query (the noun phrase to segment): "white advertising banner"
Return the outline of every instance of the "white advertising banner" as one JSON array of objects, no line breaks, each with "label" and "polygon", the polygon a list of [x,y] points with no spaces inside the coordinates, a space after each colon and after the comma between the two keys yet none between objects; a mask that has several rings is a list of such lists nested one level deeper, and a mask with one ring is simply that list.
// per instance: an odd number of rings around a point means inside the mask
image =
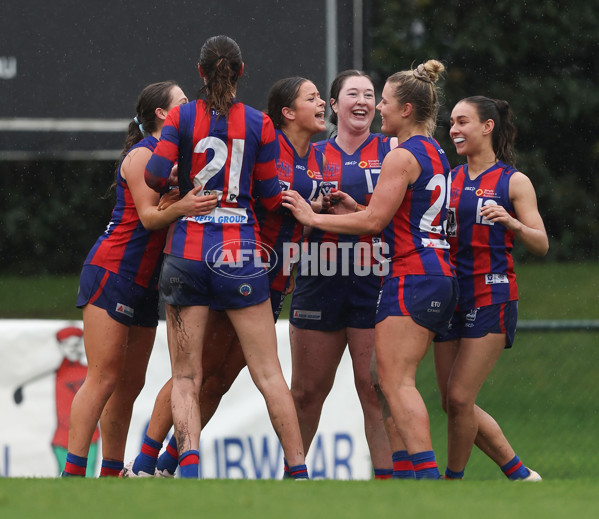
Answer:
[{"label": "white advertising banner", "polygon": [[[70,400],[85,377],[85,362],[76,361],[72,350],[82,345],[79,335],[83,323],[54,320],[0,320],[0,477],[56,477],[59,473],[58,457],[64,455]],[[245,368],[223,399],[214,417],[203,430],[200,445],[200,478],[220,478],[277,479],[282,476],[283,458],[282,450],[269,420],[264,401]],[[339,367],[334,386],[324,406],[319,427],[307,458],[309,474],[314,478],[347,479],[370,479],[372,469],[364,432],[363,417],[355,389],[350,357],[346,350]],[[170,376],[170,370],[165,323],[161,320],[147,373],[146,384],[135,405],[126,448],[125,463],[134,458],[139,451],[158,391]],[[291,376],[291,362],[287,320],[277,322],[278,350],[283,372],[289,384]],[[99,473],[101,447],[98,441],[95,475]]]}]

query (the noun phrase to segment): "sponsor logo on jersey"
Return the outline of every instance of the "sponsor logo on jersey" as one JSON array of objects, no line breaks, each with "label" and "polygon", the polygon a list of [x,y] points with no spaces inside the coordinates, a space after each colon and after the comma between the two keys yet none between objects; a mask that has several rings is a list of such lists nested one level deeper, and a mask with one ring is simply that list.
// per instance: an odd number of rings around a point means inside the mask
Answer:
[{"label": "sponsor logo on jersey", "polygon": [[475,191],[476,196],[480,197],[491,198],[499,198],[499,195],[492,189],[484,189],[480,188]]},{"label": "sponsor logo on jersey", "polygon": [[[194,222],[200,224],[210,223],[227,224],[238,224],[247,223],[248,219],[247,213],[244,208],[233,208],[215,207],[208,215],[194,216],[188,216],[181,218],[184,221]],[[231,194],[228,198],[232,200],[236,199],[236,195]]]},{"label": "sponsor logo on jersey", "polygon": [[489,274],[485,274],[485,284],[489,285],[496,284],[508,284],[509,282],[507,274],[499,274],[491,273]]},{"label": "sponsor logo on jersey", "polygon": [[276,161],[276,167],[279,174],[288,177],[286,176],[291,176],[293,173],[293,165],[286,162],[282,162],[280,159]]}]

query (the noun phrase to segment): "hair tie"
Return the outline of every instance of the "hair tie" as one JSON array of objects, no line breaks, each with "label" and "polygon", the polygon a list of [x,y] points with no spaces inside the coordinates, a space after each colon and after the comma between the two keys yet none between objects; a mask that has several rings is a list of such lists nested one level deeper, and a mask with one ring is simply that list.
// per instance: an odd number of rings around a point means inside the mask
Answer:
[{"label": "hair tie", "polygon": [[133,120],[138,126],[139,129],[143,136],[145,134],[142,123],[139,120],[137,115],[136,115]]}]

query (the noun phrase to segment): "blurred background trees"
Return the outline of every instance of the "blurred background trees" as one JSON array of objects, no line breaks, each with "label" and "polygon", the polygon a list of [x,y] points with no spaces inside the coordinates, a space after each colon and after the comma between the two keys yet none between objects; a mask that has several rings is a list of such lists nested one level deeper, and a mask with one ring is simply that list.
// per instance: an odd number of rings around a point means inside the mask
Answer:
[{"label": "blurred background trees", "polygon": [[[516,144],[518,156],[517,166],[533,180],[550,239],[549,259],[560,261],[595,261],[599,256],[599,181],[597,174],[599,155],[599,41],[599,0],[588,0],[581,4],[555,0],[497,1],[481,2],[473,0],[364,0],[364,69],[371,74],[380,93],[386,76],[434,57],[447,66],[447,76],[440,84],[445,94],[436,136],[445,149],[452,165],[462,163],[448,137],[449,115],[454,104],[462,97],[479,94],[508,100],[515,114],[519,134]],[[66,161],[41,159],[37,161],[0,161],[0,274],[23,275],[48,274],[77,274],[90,247],[108,223],[114,198],[105,195],[114,178],[115,162],[110,160]],[[515,254],[528,261],[536,261],[518,247]],[[339,10],[351,2],[339,0]],[[324,97],[329,86],[320,85]],[[265,97],[270,84],[264,84]]]},{"label": "blurred background trees", "polygon": [[536,188],[540,208],[551,240],[549,258],[556,260],[595,260],[599,258],[599,180],[597,176],[599,147],[599,0],[590,0],[582,4],[553,0],[529,0],[518,2],[499,0],[484,2],[473,0],[375,0],[370,3],[366,69],[371,71],[380,90],[387,76],[398,70],[409,68],[431,58],[440,59],[447,67],[446,80],[441,83],[445,96],[436,136],[449,156],[452,166],[465,161],[457,156],[448,137],[448,121],[451,110],[457,101],[469,95],[482,95],[508,100],[515,114],[518,136],[516,143],[518,168],[529,176]]}]

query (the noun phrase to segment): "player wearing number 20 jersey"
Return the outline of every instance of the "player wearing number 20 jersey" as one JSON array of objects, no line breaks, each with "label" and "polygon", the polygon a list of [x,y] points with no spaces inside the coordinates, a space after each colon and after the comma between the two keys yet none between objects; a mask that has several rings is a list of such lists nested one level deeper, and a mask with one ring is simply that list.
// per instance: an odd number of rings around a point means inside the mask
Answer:
[{"label": "player wearing number 20 jersey", "polygon": [[415,322],[428,329],[440,333],[445,333],[457,301],[458,291],[454,267],[450,261],[449,245],[446,239],[448,196],[450,177],[450,166],[444,152],[433,138],[416,135],[403,142],[399,147],[406,149],[415,157],[421,168],[421,173],[415,182],[408,186],[403,200],[391,221],[383,231],[383,238],[389,247],[390,269],[384,281],[375,318],[379,322],[392,315],[410,315]]},{"label": "player wearing number 20 jersey", "polygon": [[233,259],[239,258],[239,251],[244,245],[258,240],[258,227],[254,212],[254,198],[258,197],[269,211],[280,205],[281,193],[275,162],[276,145],[274,128],[269,118],[261,112],[239,102],[233,104],[226,118],[211,110],[207,113],[204,100],[200,100],[174,109],[169,113],[159,143],[146,168],[146,182],[155,189],[165,189],[172,166],[177,162],[179,185],[182,196],[199,184],[203,187],[201,194],[217,193],[219,198],[218,206],[209,215],[198,217],[185,217],[178,220],[170,228],[164,253],[181,258],[199,261],[210,259],[206,256],[216,247],[223,246]]},{"label": "player wearing number 20 jersey", "polygon": [[433,138],[421,136],[413,136],[398,147],[411,151],[423,170],[415,183],[408,187],[402,203],[392,220],[383,232],[383,237],[389,248],[388,256],[391,260],[390,277],[402,275],[433,275],[454,276],[454,269],[450,261],[449,244],[446,239],[446,229],[450,165],[443,150]]}]

